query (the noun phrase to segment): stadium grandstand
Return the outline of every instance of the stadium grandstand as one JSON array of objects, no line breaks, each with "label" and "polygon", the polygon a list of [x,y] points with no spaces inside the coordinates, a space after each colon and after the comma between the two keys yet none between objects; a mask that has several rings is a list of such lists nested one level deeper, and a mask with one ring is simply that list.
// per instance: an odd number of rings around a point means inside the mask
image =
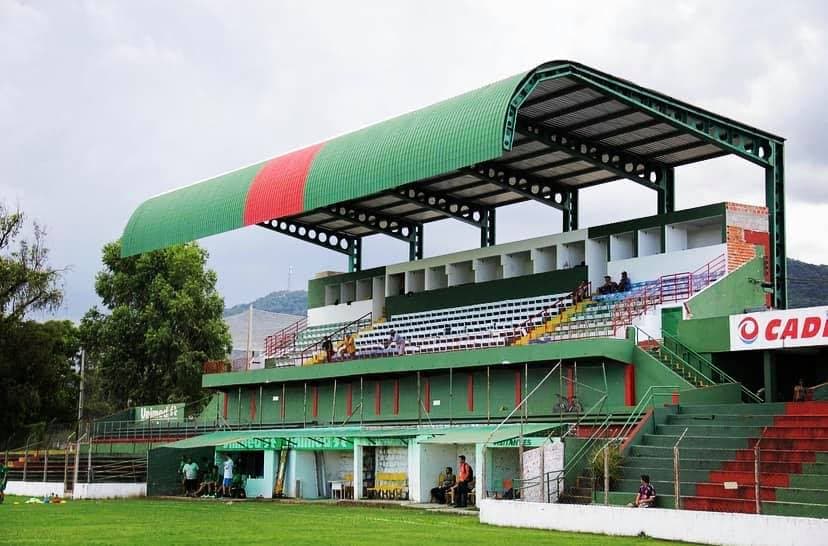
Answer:
[{"label": "stadium grandstand", "polygon": [[[784,139],[578,63],[555,61],[451,99],[333,139],[148,199],[135,210],[122,235],[122,253],[130,256],[248,226],[256,226],[343,254],[348,271],[321,273],[308,282],[308,315],[257,339],[257,358],[231,368],[227,362],[205,362],[203,384],[210,403],[194,414],[182,405],[173,417],[155,414],[96,423],[90,439],[109,453],[131,442],[148,450],[148,495],[178,494],[177,465],[182,453],[218,461],[229,452],[245,470],[247,497],[402,499],[425,504],[440,471],[465,454],[474,471],[470,502],[514,497],[539,503],[627,504],[634,498],[640,473],[650,475],[660,508],[828,517],[828,415],[827,308],[787,310],[785,256]],[[674,197],[680,167],[730,155],[761,167],[764,204],[724,202],[679,209]],[[585,227],[579,226],[579,191],[621,180],[630,180],[655,192],[654,209],[632,220]],[[540,203],[563,216],[560,231],[497,245],[497,209],[527,200]],[[463,222],[480,230],[480,247],[425,258],[426,225],[442,220]],[[409,261],[362,268],[363,237],[385,235],[409,245]]]}]

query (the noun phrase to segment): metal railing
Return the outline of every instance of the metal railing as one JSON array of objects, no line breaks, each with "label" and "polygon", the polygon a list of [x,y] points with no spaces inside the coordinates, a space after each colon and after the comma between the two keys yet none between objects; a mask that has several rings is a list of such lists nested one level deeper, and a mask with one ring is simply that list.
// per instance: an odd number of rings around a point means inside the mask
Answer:
[{"label": "metal railing", "polygon": [[303,318],[290,325],[266,337],[264,341],[264,350],[262,356],[264,358],[279,356],[285,352],[296,348],[296,340],[299,334],[307,328],[307,318]]}]

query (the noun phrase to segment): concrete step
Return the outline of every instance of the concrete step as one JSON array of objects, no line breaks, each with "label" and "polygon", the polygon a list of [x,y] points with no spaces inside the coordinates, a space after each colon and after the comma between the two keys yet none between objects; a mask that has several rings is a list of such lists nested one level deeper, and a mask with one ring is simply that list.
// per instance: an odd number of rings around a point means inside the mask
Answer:
[{"label": "concrete step", "polygon": [[[672,456],[668,458],[644,457],[639,457],[632,456],[624,458],[623,467],[631,469],[640,469],[640,473],[645,473],[649,470],[655,468],[662,468],[673,469],[674,463]],[[718,470],[726,461],[707,459],[697,459],[686,457],[681,457],[680,453],[680,468],[690,470]]]},{"label": "concrete step", "polygon": [[699,405],[680,405],[678,409],[679,414],[689,415],[692,414],[721,414],[734,415],[738,414],[745,415],[778,415],[785,414],[786,403],[766,403],[762,404],[750,403],[735,403],[733,404]]},{"label": "concrete step", "polygon": [[[687,436],[685,436],[680,445],[683,449],[691,448],[708,449],[714,448],[719,449],[731,449],[735,450],[749,447],[749,438],[739,437],[715,436],[701,436],[691,435],[689,431]],[[659,446],[672,448],[679,439],[679,435],[649,434],[643,435],[643,444],[649,446]],[[794,442],[794,440],[781,440],[785,442]],[[768,445],[769,450],[774,446]]]},{"label": "concrete step", "polygon": [[777,425],[766,429],[762,436],[765,439],[771,438],[794,439],[828,439],[828,427],[812,427],[790,426],[779,426]]},{"label": "concrete step", "polygon": [[824,489],[789,488],[777,488],[775,491],[775,500],[785,502],[790,502],[816,504],[828,503],[828,490]]},{"label": "concrete step", "polygon": [[745,426],[758,427],[771,426],[775,424],[774,417],[770,415],[708,414],[676,414],[667,416],[667,424],[672,425],[682,425],[686,426],[693,425],[703,425],[707,424],[712,425]]},{"label": "concrete step", "polygon": [[820,415],[782,415],[774,417],[774,424],[781,426],[828,427],[828,416]]},{"label": "concrete step", "polygon": [[[698,483],[696,486],[696,495],[702,497],[735,499],[748,500],[755,499],[755,487],[751,485],[744,485],[740,484],[736,489],[725,489],[721,483]],[[772,487],[760,487],[760,499],[765,500],[772,501],[777,499],[776,494],[777,489]]]},{"label": "concrete step", "polygon": [[[819,451],[824,452],[828,451],[828,439],[824,438],[812,439],[807,439],[763,438],[760,444],[761,450],[780,450],[803,451]],[[748,441],[748,447],[753,448],[757,440],[755,438]]]},{"label": "concrete step", "polygon": [[789,416],[795,415],[808,416],[828,416],[828,401],[810,401],[812,402],[786,403],[785,406],[785,412],[779,412]]},{"label": "concrete step", "polygon": [[[710,483],[714,483],[735,482],[741,485],[753,485],[755,477],[753,470],[744,471],[717,470],[709,472],[709,478],[703,481]],[[788,487],[791,485],[788,473],[761,472],[759,478],[760,484],[769,487]]]},{"label": "concrete step", "polygon": [[[784,462],[815,463],[817,460],[817,452],[811,451],[779,450],[771,449],[761,449],[760,457],[762,461],[771,462]],[[754,462],[755,454],[753,449],[736,450],[734,457],[730,460]]]},{"label": "concrete step", "polygon": [[754,500],[733,499],[704,497],[698,496],[691,496],[682,499],[682,508],[689,510],[710,511],[736,513],[756,513],[756,505]]},{"label": "concrete step", "polygon": [[771,515],[794,516],[801,517],[828,518],[828,504],[805,503],[787,502],[774,501],[772,502],[762,502],[761,509],[763,514]]},{"label": "concrete step", "polygon": [[759,437],[762,431],[761,427],[747,426],[725,425],[699,424],[688,425],[683,424],[681,425],[656,425],[656,434],[680,436],[687,428],[687,436],[719,436],[733,438],[750,438]]},{"label": "concrete step", "polygon": [[[803,469],[802,463],[794,462],[768,462],[761,460],[760,454],[760,472],[775,473],[801,473]],[[753,472],[756,464],[752,461],[730,461],[722,464],[721,470],[743,472]]]},{"label": "concrete step", "polygon": [[[649,474],[651,481],[669,483],[671,488],[674,480],[674,471],[672,467],[655,467],[644,469],[637,467],[628,467],[623,464],[620,468],[624,479],[634,479],[638,480],[642,474]],[[680,477],[682,482],[695,483],[713,481],[717,480],[709,480],[709,477],[712,472],[718,472],[717,470],[699,469],[686,469],[682,468]]]},{"label": "concrete step", "polygon": [[[612,491],[623,492],[630,496],[626,502],[630,502],[637,492],[641,483],[638,477],[629,476],[615,481],[612,487]],[[668,481],[653,480],[651,475],[651,484],[655,489],[659,498],[666,494],[672,495],[674,491],[674,485],[672,478]],[[682,496],[690,496],[695,494],[696,488],[696,483],[686,482],[682,481],[681,485],[681,492]]]},{"label": "concrete step", "polygon": [[[752,450],[746,450],[722,449],[715,448],[697,447],[687,447],[683,441],[679,450],[681,458],[689,458],[696,459],[705,458],[717,461],[725,461],[732,460],[740,451],[750,452],[752,461]],[[636,445],[631,448],[630,457],[642,457],[663,458],[671,460],[673,455],[672,446]]]}]

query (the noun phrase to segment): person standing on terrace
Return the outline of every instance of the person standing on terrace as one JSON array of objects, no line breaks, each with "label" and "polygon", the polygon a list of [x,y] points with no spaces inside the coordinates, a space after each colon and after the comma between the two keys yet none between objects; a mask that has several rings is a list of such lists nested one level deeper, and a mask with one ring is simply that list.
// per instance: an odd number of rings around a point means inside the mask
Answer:
[{"label": "person standing on terrace", "polygon": [[617,285],[617,292],[625,292],[631,290],[631,282],[628,276],[626,271],[621,272],[621,277]]}]

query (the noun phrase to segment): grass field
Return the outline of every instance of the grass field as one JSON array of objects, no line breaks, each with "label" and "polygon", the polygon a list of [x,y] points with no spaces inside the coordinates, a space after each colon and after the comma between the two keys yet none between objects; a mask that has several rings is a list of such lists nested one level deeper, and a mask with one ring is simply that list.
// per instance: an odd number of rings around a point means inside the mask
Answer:
[{"label": "grass field", "polygon": [[26,505],[21,498],[8,497],[0,509],[0,544],[28,545],[169,544],[219,545],[226,544],[417,544],[516,544],[520,545],[543,544],[582,546],[611,546],[680,544],[644,538],[626,538],[495,527],[479,524],[476,517],[428,512],[416,509],[396,507],[339,506],[328,504],[301,504],[270,502],[175,501],[171,500],[81,501],[57,505]]}]

